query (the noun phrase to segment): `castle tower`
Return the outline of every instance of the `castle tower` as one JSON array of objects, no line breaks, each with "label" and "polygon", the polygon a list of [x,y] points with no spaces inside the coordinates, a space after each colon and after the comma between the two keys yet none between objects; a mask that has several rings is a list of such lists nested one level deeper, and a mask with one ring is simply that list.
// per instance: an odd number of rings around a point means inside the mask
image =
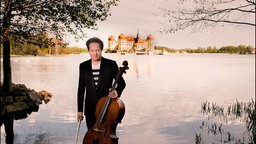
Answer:
[{"label": "castle tower", "polygon": [[118,43],[115,39],[113,35],[111,35],[108,39],[108,52],[116,52],[117,51],[117,47]]},{"label": "castle tower", "polygon": [[147,50],[150,51],[154,51],[154,38],[152,34],[149,34],[147,38],[147,42],[148,46],[147,44]]}]

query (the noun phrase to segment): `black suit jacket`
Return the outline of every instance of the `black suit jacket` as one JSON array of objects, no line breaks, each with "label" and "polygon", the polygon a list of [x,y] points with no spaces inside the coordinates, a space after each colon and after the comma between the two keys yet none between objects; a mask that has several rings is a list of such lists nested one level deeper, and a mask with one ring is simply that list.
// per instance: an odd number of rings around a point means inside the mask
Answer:
[{"label": "black suit jacket", "polygon": [[[101,62],[100,68],[100,72],[98,84],[98,89],[96,89],[92,73],[91,59],[81,63],[79,67],[79,78],[78,89],[77,100],[78,112],[82,112],[84,111],[85,116],[91,116],[95,114],[95,111],[96,105],[99,99],[104,96],[108,96],[109,90],[112,86],[114,80],[118,72],[118,67],[116,62],[112,60],[108,59],[102,57]],[[121,76],[117,82],[117,85],[115,89],[117,92],[119,97],[120,97],[122,92],[126,85],[125,81],[124,80]]]}]

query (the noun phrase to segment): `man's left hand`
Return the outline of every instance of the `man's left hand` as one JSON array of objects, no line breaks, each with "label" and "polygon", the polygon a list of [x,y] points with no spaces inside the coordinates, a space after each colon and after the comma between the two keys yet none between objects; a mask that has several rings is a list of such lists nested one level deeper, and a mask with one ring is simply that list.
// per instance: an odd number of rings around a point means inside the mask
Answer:
[{"label": "man's left hand", "polygon": [[117,91],[115,90],[109,92],[109,98],[110,96],[113,100],[114,99],[118,97]]}]

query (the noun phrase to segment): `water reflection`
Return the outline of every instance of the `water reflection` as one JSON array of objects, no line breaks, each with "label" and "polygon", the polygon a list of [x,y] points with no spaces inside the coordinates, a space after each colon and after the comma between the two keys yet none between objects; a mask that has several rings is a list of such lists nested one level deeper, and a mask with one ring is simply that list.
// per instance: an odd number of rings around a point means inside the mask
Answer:
[{"label": "water reflection", "polygon": [[134,67],[136,74],[137,81],[139,81],[139,72],[138,68],[137,63],[134,63]]},{"label": "water reflection", "polygon": [[[129,62],[129,69],[124,75],[127,85],[121,98],[124,102],[126,106],[126,113],[121,124],[118,125],[117,134],[120,137],[119,142],[123,144],[132,143],[138,143],[142,144],[155,143],[167,144],[172,143],[194,143],[195,139],[195,133],[199,130],[199,126],[206,118],[200,114],[200,109],[201,103],[205,101],[213,101],[219,104],[231,101],[238,100],[248,101],[255,95],[255,55],[168,55],[156,56],[152,55],[146,56],[105,54],[106,57],[117,60],[120,67],[124,59]],[[22,143],[27,139],[33,138],[28,135],[32,133],[36,133],[45,138],[49,138],[54,143],[74,143],[74,140],[77,126],[76,119],[76,99],[78,76],[78,69],[79,63],[90,57],[86,55],[75,55],[71,56],[49,57],[12,57],[13,83],[24,83],[28,88],[32,88],[36,90],[47,90],[53,94],[52,100],[47,104],[42,104],[38,113],[32,113],[27,119],[21,120],[15,122],[15,129],[17,136],[17,141]],[[82,134],[86,131],[85,126],[85,122],[82,122],[79,140],[82,140]]]},{"label": "water reflection", "polygon": [[127,71],[132,73],[135,72],[136,76],[136,81],[138,82],[142,81],[139,79],[146,77],[151,77],[151,73],[152,73],[154,69],[152,67],[153,65],[151,63],[151,59],[143,60],[143,56],[137,56],[142,58],[140,58],[131,60],[130,62],[129,60],[129,68],[131,69]]}]

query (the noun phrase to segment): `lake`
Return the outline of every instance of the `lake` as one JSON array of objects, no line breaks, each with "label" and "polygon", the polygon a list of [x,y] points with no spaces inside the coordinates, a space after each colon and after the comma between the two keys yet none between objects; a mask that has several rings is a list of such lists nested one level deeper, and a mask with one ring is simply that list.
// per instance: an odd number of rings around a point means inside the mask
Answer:
[{"label": "lake", "polygon": [[[122,121],[117,128],[117,134],[120,144],[176,144],[195,143],[195,133],[200,132],[200,125],[208,117],[201,114],[201,104],[206,101],[213,102],[219,105],[226,105],[237,102],[235,100],[246,102],[251,100],[255,95],[255,55],[208,54],[180,54],[158,55],[139,55],[131,54],[121,55],[103,53],[104,57],[116,60],[119,66],[122,66],[123,60],[128,60],[129,69],[123,76],[127,85],[121,97],[126,107],[126,112]],[[84,55],[55,56],[47,57],[11,57],[12,65],[12,77],[14,83],[24,84],[28,87],[37,91],[45,90],[53,94],[52,100],[46,104],[41,104],[38,112],[34,112],[25,119],[15,121],[15,144],[53,143],[54,144],[74,144],[77,128],[76,116],[77,112],[76,101],[78,81],[78,68],[80,63],[89,58],[88,54]],[[240,138],[246,130],[245,126],[242,122],[235,120],[231,120],[226,124],[226,129],[233,132]],[[80,144],[86,131],[85,121],[82,121],[79,135],[79,142]],[[219,138],[208,138],[205,142],[219,141]],[[2,126],[1,130],[2,140],[4,136],[4,130]]]}]

